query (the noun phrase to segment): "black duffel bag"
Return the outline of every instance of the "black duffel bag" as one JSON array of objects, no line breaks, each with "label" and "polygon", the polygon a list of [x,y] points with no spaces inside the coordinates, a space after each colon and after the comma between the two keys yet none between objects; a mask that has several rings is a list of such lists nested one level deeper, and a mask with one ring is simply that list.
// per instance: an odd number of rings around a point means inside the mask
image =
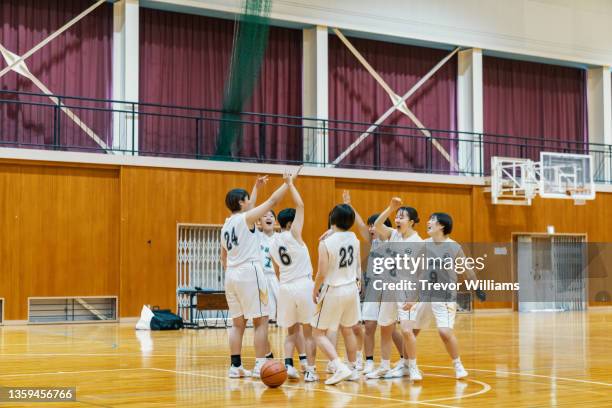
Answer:
[{"label": "black duffel bag", "polygon": [[162,310],[155,306],[152,309],[154,316],[151,320],[150,325],[151,330],[177,330],[183,328],[183,321],[181,317],[173,313],[168,309]]}]

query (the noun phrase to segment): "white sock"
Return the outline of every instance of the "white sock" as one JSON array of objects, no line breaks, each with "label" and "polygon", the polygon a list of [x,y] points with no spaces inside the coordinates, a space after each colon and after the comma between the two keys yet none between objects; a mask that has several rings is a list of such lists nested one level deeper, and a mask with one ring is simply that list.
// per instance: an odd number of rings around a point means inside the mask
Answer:
[{"label": "white sock", "polygon": [[331,361],[333,365],[337,368],[338,368],[344,364],[340,358],[338,356],[337,358]]},{"label": "white sock", "polygon": [[383,360],[381,359],[380,367],[383,368],[389,368],[390,366],[390,360]]},{"label": "white sock", "polygon": [[256,358],[256,364],[263,364],[268,360],[265,357],[263,358]]},{"label": "white sock", "polygon": [[399,359],[398,364],[406,365],[405,364],[406,360],[404,358],[400,358],[400,361]]},{"label": "white sock", "polygon": [[313,366],[307,365],[306,370],[307,371],[312,372],[312,373],[316,372],[316,366],[312,365]]},{"label": "white sock", "polygon": [[457,358],[452,360],[454,365],[462,365],[460,358],[459,357]]},{"label": "white sock", "polygon": [[356,366],[356,361],[354,362],[349,362],[349,369],[354,370]]},{"label": "white sock", "polygon": [[411,368],[416,368],[417,366],[417,360],[415,359],[409,359],[407,360],[408,364],[408,367]]},{"label": "white sock", "polygon": [[359,361],[363,360],[363,357],[362,352],[358,351],[357,353],[356,351],[356,359]]}]

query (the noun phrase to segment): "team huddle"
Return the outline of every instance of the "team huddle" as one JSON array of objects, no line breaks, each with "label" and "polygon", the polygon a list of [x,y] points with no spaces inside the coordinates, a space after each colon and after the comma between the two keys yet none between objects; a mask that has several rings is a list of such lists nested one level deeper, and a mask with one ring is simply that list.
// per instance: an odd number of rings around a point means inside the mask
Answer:
[{"label": "team huddle", "polygon": [[[401,199],[393,198],[389,206],[381,213],[370,216],[366,223],[352,206],[349,193],[344,192],[344,203],[334,206],[329,215],[329,229],[319,238],[317,272],[313,282],[313,269],[308,249],[302,238],[304,222],[304,203],[294,183],[299,171],[294,174],[284,173],[284,183],[265,201],[256,206],[258,189],[267,181],[267,177],[258,177],[251,194],[243,189],[232,189],[226,194],[225,204],[232,213],[221,229],[222,249],[221,259],[225,272],[225,291],[232,323],[229,335],[231,360],[229,378],[259,377],[261,368],[267,359],[273,358],[268,337],[268,324],[271,319],[287,331],[284,344],[284,355],[288,378],[297,379],[301,375],[294,365],[293,356],[296,348],[305,382],[318,381],[315,365],[317,347],[328,358],[326,385],[332,385],[347,380],[359,380],[363,374],[367,379],[387,379],[407,376],[413,381],[422,381],[422,374],[417,365],[417,336],[434,316],[440,337],[453,362],[456,378],[461,379],[468,375],[460,360],[457,340],[453,332],[456,309],[456,302],[380,301],[359,301],[369,279],[363,279],[362,264],[366,265],[369,253],[383,242],[430,242],[434,245],[451,242],[452,218],[446,213],[433,213],[427,224],[428,239],[423,240],[414,229],[419,220],[416,209],[402,205]],[[253,321],[256,362],[252,371],[243,368],[241,358],[242,340],[248,319]],[[288,191],[291,195],[295,208],[285,208],[276,215],[272,209]],[[381,357],[379,366],[374,365],[374,340],[376,327],[380,325]],[[337,333],[343,334],[347,362],[340,359],[337,349]],[[362,259],[360,248],[361,244],[356,234],[349,230],[355,225],[367,249]],[[392,343],[397,349],[401,360],[391,366]],[[389,218],[394,216],[396,227],[392,228]],[[280,226],[280,233],[275,232],[276,221]]]}]

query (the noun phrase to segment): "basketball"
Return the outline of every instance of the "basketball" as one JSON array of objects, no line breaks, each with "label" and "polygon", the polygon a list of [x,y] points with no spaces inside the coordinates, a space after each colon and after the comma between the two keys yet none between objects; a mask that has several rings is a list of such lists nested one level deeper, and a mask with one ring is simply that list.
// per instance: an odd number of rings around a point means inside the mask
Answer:
[{"label": "basketball", "polygon": [[260,374],[262,382],[267,386],[271,388],[275,388],[280,386],[286,381],[287,377],[287,371],[285,366],[281,362],[274,360],[269,360],[262,366]]}]

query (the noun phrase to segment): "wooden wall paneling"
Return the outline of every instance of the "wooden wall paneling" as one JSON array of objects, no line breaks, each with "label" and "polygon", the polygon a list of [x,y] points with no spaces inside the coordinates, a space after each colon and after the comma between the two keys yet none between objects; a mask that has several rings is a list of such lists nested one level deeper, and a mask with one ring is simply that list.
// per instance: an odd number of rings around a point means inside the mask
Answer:
[{"label": "wooden wall paneling", "polygon": [[19,267],[19,242],[22,241],[19,225],[19,213],[20,191],[17,180],[21,165],[1,164],[0,169],[0,273],[2,277],[0,281],[0,297],[4,298],[4,320],[16,320],[21,319],[19,307],[18,296],[22,291],[22,282],[18,279]]},{"label": "wooden wall paneling", "polygon": [[119,214],[118,171],[114,169],[99,169],[35,165],[24,165],[4,171],[10,196],[6,200],[13,219],[13,231],[9,233],[10,251],[11,295],[7,297],[7,319],[23,320],[27,318],[27,296],[40,296],[117,295],[119,278],[118,245],[119,236],[117,219]]}]

